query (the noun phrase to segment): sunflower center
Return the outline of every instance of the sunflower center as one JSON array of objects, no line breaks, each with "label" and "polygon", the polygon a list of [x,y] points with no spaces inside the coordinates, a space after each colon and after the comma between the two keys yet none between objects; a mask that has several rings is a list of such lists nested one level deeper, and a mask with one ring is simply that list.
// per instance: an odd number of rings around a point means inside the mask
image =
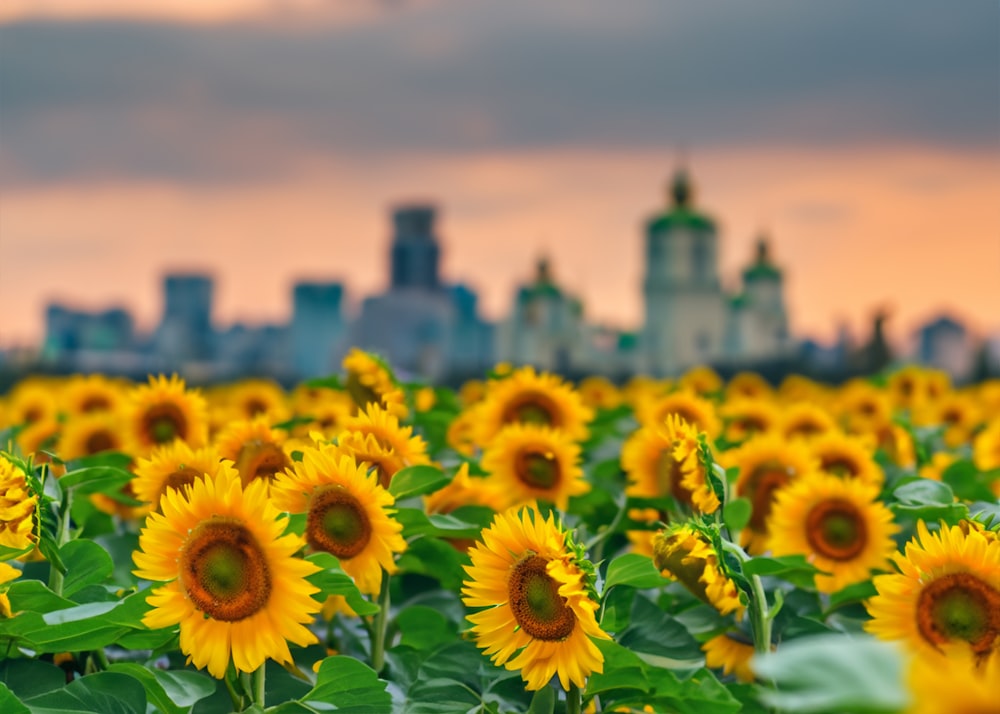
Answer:
[{"label": "sunflower center", "polygon": [[292,465],[280,445],[258,439],[253,439],[242,446],[237,457],[236,465],[245,486],[254,480],[262,478],[271,481],[277,474]]},{"label": "sunflower center", "polygon": [[865,547],[867,540],[867,529],[856,508],[848,502],[836,499],[820,503],[811,509],[806,519],[806,535],[811,547],[820,555],[833,560],[844,561],[857,557]]},{"label": "sunflower center", "polygon": [[86,440],[84,448],[88,455],[95,454],[115,448],[116,442],[114,438],[109,432],[103,430],[92,433]]},{"label": "sunflower center", "polygon": [[855,462],[847,456],[839,455],[825,455],[820,458],[822,470],[830,474],[843,478],[847,477],[849,478],[857,476],[860,470]]},{"label": "sunflower center", "polygon": [[328,552],[341,559],[348,559],[356,556],[362,552],[371,540],[372,534],[372,526],[362,503],[352,494],[341,486],[332,486],[313,495],[308,515],[305,535],[308,542],[314,549]]},{"label": "sunflower center", "polygon": [[244,407],[245,412],[248,417],[252,418],[260,414],[266,413],[268,409],[268,404],[262,400],[257,398],[250,398],[245,402]]},{"label": "sunflower center", "polygon": [[177,470],[171,473],[164,479],[163,486],[163,492],[165,493],[170,489],[180,490],[193,484],[198,478],[202,478],[204,474],[189,466],[180,466]]},{"label": "sunflower center", "polygon": [[662,495],[670,495],[680,504],[688,506],[692,505],[692,493],[682,485],[683,475],[681,469],[681,463],[672,455],[676,442],[668,445],[662,450],[656,462],[655,469],[658,493]]},{"label": "sunflower center", "polygon": [[558,409],[552,399],[545,395],[537,392],[529,392],[512,401],[503,411],[502,420],[504,424],[519,423],[555,426],[559,426]]},{"label": "sunflower center", "polygon": [[746,486],[740,490],[740,496],[749,495],[752,503],[752,509],[749,526],[754,532],[763,533],[767,531],[767,519],[772,508],[774,492],[789,482],[792,475],[791,469],[777,461],[768,461],[754,469],[747,481]]},{"label": "sunflower center", "polygon": [[799,436],[808,437],[817,435],[824,432],[823,425],[812,421],[804,420],[798,422],[786,430],[788,436]]},{"label": "sunflower center", "polygon": [[564,598],[558,593],[558,584],[548,573],[546,568],[547,560],[537,555],[531,555],[518,562],[512,570],[508,583],[509,601],[511,609],[519,626],[533,638],[548,641],[557,641],[565,639],[572,633],[576,623],[576,617]]},{"label": "sunflower center", "polygon": [[179,408],[172,404],[157,404],[148,409],[143,418],[142,422],[143,432],[153,443],[160,444],[171,442],[176,438],[182,439],[186,438],[186,421],[183,414]]},{"label": "sunflower center", "polygon": [[41,419],[43,411],[40,407],[32,406],[24,411],[24,419],[25,423],[31,424]]},{"label": "sunflower center", "polygon": [[936,646],[944,644],[952,640],[963,640],[969,643],[976,654],[985,654],[991,651],[1000,633],[1000,593],[978,578],[968,573],[953,573],[937,578],[922,589],[917,606],[917,621],[921,633],[927,641]]},{"label": "sunflower center", "polygon": [[518,453],[515,459],[515,473],[522,482],[531,488],[543,490],[548,490],[557,486],[561,479],[561,473],[559,463],[555,455],[548,451],[538,451],[530,449],[525,449]]},{"label": "sunflower center", "polygon": [[255,614],[265,606],[271,593],[271,575],[266,556],[258,541],[248,528],[236,519],[216,516],[203,522],[191,533],[181,553],[181,582],[189,598],[199,610],[215,620],[230,622],[240,621]]},{"label": "sunflower center", "polygon": [[102,395],[93,395],[86,398],[81,405],[81,412],[88,413],[109,410],[111,406],[107,398]]}]

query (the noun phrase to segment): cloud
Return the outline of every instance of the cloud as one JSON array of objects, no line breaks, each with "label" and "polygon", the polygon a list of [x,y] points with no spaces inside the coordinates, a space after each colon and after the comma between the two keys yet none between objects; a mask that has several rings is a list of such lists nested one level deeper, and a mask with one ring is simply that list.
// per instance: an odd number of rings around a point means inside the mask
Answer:
[{"label": "cloud", "polygon": [[797,3],[780,0],[742,4],[667,3],[650,0],[627,5],[569,2],[423,3],[361,23],[294,23],[247,21],[205,25],[143,21],[19,21],[0,26],[0,170],[7,185],[125,177],[187,181],[247,181],[293,172],[306,165],[343,163],[404,154],[450,154],[541,147],[657,148],[725,146],[885,144],[915,142],[996,149],[999,100],[996,69],[998,8],[992,3],[972,3],[958,12],[934,2],[880,2]]}]

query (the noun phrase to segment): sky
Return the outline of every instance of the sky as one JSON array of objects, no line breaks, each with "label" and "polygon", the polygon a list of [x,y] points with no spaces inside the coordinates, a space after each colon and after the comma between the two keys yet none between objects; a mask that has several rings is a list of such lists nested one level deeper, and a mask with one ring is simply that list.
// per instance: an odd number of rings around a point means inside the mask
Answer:
[{"label": "sky", "polygon": [[993,0],[945,4],[935,0],[714,2],[557,0],[550,2],[316,0],[6,0],[0,7],[0,346],[31,345],[43,336],[45,303],[60,300],[88,310],[128,305],[142,330],[154,326],[162,309],[160,280],[165,270],[208,270],[216,275],[216,322],[288,320],[293,282],[303,279],[344,281],[353,305],[386,285],[391,208],[419,200],[437,205],[445,277],[477,288],[486,318],[506,316],[518,284],[530,279],[537,257],[547,255],[562,286],[583,296],[587,318],[631,330],[640,324],[643,226],[664,208],[671,174],[683,163],[695,179],[697,205],[719,223],[722,280],[734,292],[759,236],[765,234],[784,273],[793,334],[829,340],[843,324],[863,340],[876,310],[890,309],[890,335],[901,341],[923,322],[945,312],[963,319],[978,333],[1000,331],[1000,6]]}]

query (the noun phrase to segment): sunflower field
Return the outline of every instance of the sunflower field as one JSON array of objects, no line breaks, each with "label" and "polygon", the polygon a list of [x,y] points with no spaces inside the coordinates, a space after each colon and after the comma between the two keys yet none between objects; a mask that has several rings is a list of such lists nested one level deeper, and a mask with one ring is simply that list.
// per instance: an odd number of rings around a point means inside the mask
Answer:
[{"label": "sunflower field", "polygon": [[596,376],[574,383],[530,367],[501,366],[458,390],[400,382],[380,357],[353,349],[336,375],[285,390],[263,378],[196,390],[176,376],[155,375],[138,384],[101,375],[27,378],[0,400],[0,710],[6,714],[275,712],[427,713],[674,712],[689,714],[784,712],[1000,713],[1000,380],[955,388],[945,374],[912,366],[834,387],[793,375],[775,387],[750,372],[725,381],[709,368],[695,368],[674,381],[636,377],[622,387]]}]

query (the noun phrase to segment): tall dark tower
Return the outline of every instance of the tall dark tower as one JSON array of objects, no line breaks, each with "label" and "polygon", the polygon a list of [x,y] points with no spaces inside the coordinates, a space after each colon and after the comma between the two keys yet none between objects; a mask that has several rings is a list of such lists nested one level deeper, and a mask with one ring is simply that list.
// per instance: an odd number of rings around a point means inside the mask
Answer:
[{"label": "tall dark tower", "polygon": [[411,205],[397,208],[393,213],[394,234],[391,249],[391,285],[392,289],[405,288],[420,288],[430,290],[437,290],[441,288],[439,277],[440,247],[434,232],[435,207],[426,205]]}]

